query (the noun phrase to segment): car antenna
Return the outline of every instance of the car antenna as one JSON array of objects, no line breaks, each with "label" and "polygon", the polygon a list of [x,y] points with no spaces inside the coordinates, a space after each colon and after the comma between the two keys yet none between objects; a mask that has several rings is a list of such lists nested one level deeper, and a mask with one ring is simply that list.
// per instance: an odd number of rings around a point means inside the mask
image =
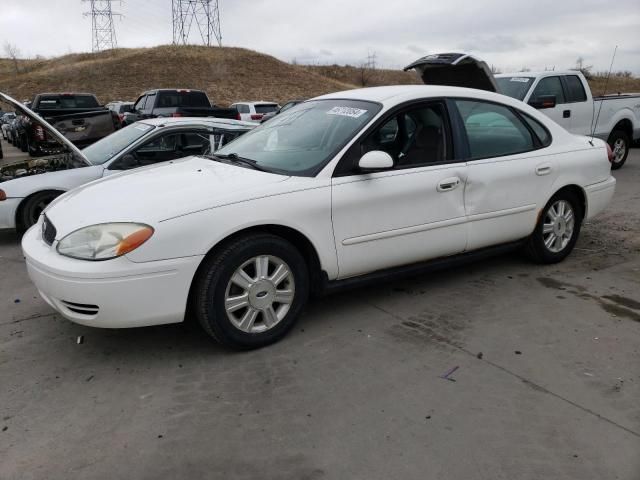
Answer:
[{"label": "car antenna", "polygon": [[[616,44],[613,54],[610,66],[605,82],[604,90],[602,96],[606,96],[606,92],[614,61],[618,46]],[[589,142],[593,147],[593,141],[599,117],[604,99],[600,101],[598,113],[593,124],[591,138]]]}]

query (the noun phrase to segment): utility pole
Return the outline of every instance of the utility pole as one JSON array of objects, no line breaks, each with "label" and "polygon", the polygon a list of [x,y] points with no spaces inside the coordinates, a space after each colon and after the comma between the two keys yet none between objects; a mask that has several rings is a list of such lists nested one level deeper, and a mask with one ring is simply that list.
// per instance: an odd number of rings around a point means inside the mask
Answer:
[{"label": "utility pole", "polygon": [[92,22],[92,52],[98,52],[104,50],[113,49],[117,48],[117,42],[113,17],[121,14],[112,12],[112,0],[81,0],[84,2],[89,2],[91,11],[83,13],[83,16],[91,16]]},{"label": "utility pole", "polygon": [[172,0],[173,44],[179,44],[188,45],[192,27],[196,26],[203,45],[211,46],[214,39],[219,46],[222,46],[222,38],[218,0]]}]

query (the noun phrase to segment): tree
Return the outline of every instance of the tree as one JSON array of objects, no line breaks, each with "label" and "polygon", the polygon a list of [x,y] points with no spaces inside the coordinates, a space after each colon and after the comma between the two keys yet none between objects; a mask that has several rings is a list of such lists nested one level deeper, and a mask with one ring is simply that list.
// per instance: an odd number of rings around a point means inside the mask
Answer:
[{"label": "tree", "polygon": [[581,72],[587,79],[591,79],[592,75],[591,70],[594,67],[591,65],[585,66],[584,63],[584,58],[579,56],[576,60],[576,65],[575,70],[577,70]]},{"label": "tree", "polygon": [[7,56],[13,61],[16,75],[20,74],[19,67],[18,58],[20,54],[20,50],[16,47],[18,46],[12,44],[7,41],[4,46],[4,50]]}]

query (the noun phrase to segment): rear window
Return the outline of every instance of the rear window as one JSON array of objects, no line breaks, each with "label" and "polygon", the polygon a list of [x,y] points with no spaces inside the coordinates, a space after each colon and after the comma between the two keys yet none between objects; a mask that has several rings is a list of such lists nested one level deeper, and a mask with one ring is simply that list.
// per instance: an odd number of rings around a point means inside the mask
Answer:
[{"label": "rear window", "polygon": [[577,75],[569,75],[565,77],[567,89],[568,102],[581,102],[586,101],[586,93],[584,89],[583,85],[580,79]]},{"label": "rear window", "polygon": [[157,108],[188,107],[210,107],[211,105],[208,98],[204,92],[195,92],[178,91],[174,92],[159,92],[159,99]]},{"label": "rear window", "polygon": [[39,101],[38,108],[41,109],[64,109],[87,108],[94,108],[100,106],[96,98],[91,95],[57,95],[55,96],[42,96]]},{"label": "rear window", "polygon": [[255,110],[257,114],[264,114],[273,112],[277,110],[277,104],[262,104],[258,105],[255,105]]}]

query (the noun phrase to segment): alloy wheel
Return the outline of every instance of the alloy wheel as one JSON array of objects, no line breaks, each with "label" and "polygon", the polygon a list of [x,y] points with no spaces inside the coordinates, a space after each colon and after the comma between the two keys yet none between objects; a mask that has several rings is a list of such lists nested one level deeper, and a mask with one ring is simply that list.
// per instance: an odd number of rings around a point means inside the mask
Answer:
[{"label": "alloy wheel", "polygon": [[570,203],[565,200],[558,200],[549,207],[545,214],[544,219],[542,234],[545,247],[552,253],[559,253],[568,245],[573,235],[575,224],[575,218],[574,211]]}]

